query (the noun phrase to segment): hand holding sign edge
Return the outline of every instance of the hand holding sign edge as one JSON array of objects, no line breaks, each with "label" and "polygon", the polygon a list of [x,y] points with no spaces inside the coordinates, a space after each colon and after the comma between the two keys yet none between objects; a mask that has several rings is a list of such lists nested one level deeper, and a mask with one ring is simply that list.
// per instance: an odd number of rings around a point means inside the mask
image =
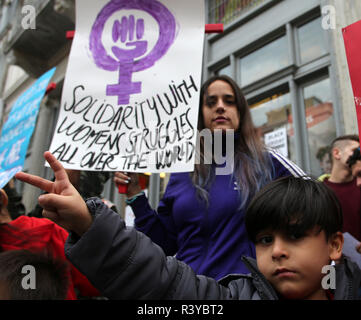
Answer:
[{"label": "hand holding sign edge", "polygon": [[54,173],[55,177],[55,181],[53,182],[37,176],[22,172],[18,172],[15,176],[15,178],[45,191],[49,193],[41,195],[38,200],[41,207],[43,207],[43,216],[55,222],[65,229],[73,231],[80,236],[86,232],[92,223],[92,218],[86,205],[85,202],[79,193],[71,183],[63,166],[48,150],[44,155],[45,160],[48,162]]}]

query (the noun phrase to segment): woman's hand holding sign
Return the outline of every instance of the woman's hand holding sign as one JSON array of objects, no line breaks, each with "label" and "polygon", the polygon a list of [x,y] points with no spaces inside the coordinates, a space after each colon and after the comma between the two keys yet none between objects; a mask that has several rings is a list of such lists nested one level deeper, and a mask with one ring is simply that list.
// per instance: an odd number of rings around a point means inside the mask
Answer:
[{"label": "woman's hand holding sign", "polygon": [[114,182],[117,186],[122,185],[126,185],[127,187],[126,195],[129,199],[130,198],[137,194],[141,192],[142,190],[139,184],[139,178],[137,173],[133,173],[115,172],[114,181]]},{"label": "woman's hand holding sign", "polygon": [[80,236],[86,232],[92,223],[92,218],[82,197],[70,182],[67,174],[61,163],[48,151],[44,153],[44,157],[54,172],[55,178],[54,182],[44,179],[40,177],[22,172],[17,173],[14,178],[30,184],[49,193],[41,195],[38,200],[41,207],[43,207],[43,216],[53,221],[64,228],[74,232]]}]

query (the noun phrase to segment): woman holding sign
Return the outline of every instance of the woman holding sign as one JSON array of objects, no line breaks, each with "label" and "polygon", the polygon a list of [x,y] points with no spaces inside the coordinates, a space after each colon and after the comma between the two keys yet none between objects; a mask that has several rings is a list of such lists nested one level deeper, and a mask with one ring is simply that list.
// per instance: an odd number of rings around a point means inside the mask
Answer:
[{"label": "woman holding sign", "polygon": [[[156,212],[151,208],[146,197],[139,186],[137,174],[117,172],[113,181],[118,185],[128,184],[127,203],[131,206],[135,216],[135,228],[143,232],[162,248],[167,255],[175,255],[179,259],[191,266],[196,273],[219,279],[228,274],[235,273],[250,273],[241,260],[242,255],[255,257],[255,250],[246,233],[244,221],[245,209],[252,198],[261,187],[273,180],[285,175],[304,176],[304,172],[294,164],[276,152],[266,150],[259,137],[253,124],[249,108],[245,98],[235,81],[226,76],[215,76],[206,81],[201,88],[198,130],[209,129],[216,137],[217,130],[221,130],[224,138],[221,148],[217,149],[217,140],[213,139],[211,145],[207,145],[206,140],[200,140],[204,147],[200,153],[200,164],[196,164],[194,172],[188,173],[172,173],[164,195]],[[216,161],[218,149],[224,155],[226,150],[224,141],[228,135],[229,130],[233,130],[234,148],[232,171],[225,174],[225,167]],[[206,154],[214,150],[210,162],[206,161]]]}]

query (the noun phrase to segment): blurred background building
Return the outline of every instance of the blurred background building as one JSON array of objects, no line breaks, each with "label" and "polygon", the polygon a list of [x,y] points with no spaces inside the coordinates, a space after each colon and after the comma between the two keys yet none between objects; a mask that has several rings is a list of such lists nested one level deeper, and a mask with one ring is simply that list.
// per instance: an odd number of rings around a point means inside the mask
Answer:
[{"label": "blurred background building", "polygon": [[[274,146],[310,174],[317,176],[324,172],[317,154],[337,136],[350,133],[358,133],[355,108],[342,36],[343,28],[361,19],[361,1],[355,0],[206,0],[206,23],[224,23],[224,33],[206,35],[203,69],[203,80],[214,74],[226,74],[236,79],[246,96],[259,134],[267,144]],[[43,153],[50,145],[58,113],[63,83],[72,40],[66,37],[67,31],[75,30],[75,0],[0,0],[0,107],[1,125],[5,121],[14,102],[37,78],[52,67],[58,67],[51,81],[55,83],[57,88],[44,97],[40,109],[37,123],[28,152],[24,170],[36,174],[51,178],[50,170],[44,167]],[[143,178],[152,206],[156,206],[167,183],[167,175],[152,174]],[[103,196],[115,203],[121,215],[125,212],[124,197],[118,194],[110,178],[105,185]],[[22,193],[26,210],[31,210],[35,205],[39,191],[32,187],[18,183],[17,187]],[[35,29],[31,28],[30,22],[24,27],[23,21],[31,14],[28,5],[35,9]]]}]

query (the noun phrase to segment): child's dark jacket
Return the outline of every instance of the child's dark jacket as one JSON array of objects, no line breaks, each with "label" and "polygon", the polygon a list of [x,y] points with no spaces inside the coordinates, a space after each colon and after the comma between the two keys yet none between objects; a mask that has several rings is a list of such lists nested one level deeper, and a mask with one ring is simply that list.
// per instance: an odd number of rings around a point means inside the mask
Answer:
[{"label": "child's dark jacket", "polygon": [[[88,231],[80,238],[71,233],[65,246],[66,255],[69,259],[92,283],[105,296],[111,299],[176,299],[193,300],[197,299],[208,300],[226,299],[231,300],[272,300],[279,299],[272,287],[258,270],[254,260],[244,258],[251,271],[250,275],[231,275],[218,281],[204,276],[197,276],[190,267],[172,257],[166,257],[161,248],[154,244],[148,237],[132,228],[126,228],[123,220],[106,206],[100,199],[90,198],[87,202],[88,207],[94,218],[93,223]],[[336,266],[336,287],[334,298],[342,300],[349,299],[360,299],[361,270],[350,260],[344,258],[343,263]]]}]

